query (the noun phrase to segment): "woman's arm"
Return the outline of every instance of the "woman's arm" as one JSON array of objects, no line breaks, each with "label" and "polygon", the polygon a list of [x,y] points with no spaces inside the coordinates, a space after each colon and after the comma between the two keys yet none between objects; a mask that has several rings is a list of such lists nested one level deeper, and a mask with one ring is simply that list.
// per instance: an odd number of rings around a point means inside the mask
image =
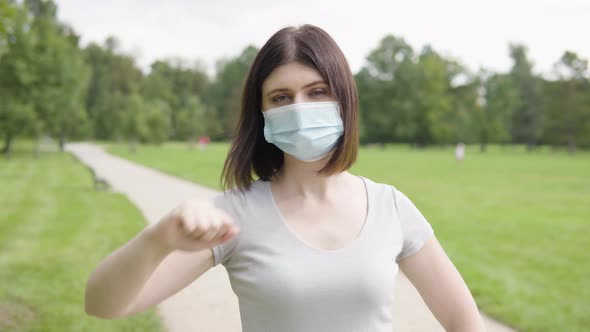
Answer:
[{"label": "woman's arm", "polygon": [[185,287],[212,267],[214,263],[212,248],[236,236],[239,231],[225,212],[214,207],[210,202],[198,201],[187,201],[172,211],[159,222],[146,228],[124,245],[105,258],[90,275],[86,288],[85,310],[88,314],[102,318],[111,319],[128,316],[146,309],[156,304]]},{"label": "woman's arm", "polygon": [[107,319],[113,319],[124,315],[130,305],[140,292],[147,280],[170,252],[164,248],[158,246],[156,241],[152,240],[147,229],[145,229],[126,244],[115,251],[101,262],[90,276],[86,286],[85,309],[88,314]]},{"label": "woman's arm", "polygon": [[140,233],[138,236],[113,253],[102,262],[91,275],[87,284],[85,309],[87,314],[106,319],[120,318],[133,315],[148,309],[184,288],[214,266],[212,249],[205,249],[195,252],[168,251],[161,249],[144,233]]},{"label": "woman's arm", "polygon": [[447,332],[485,332],[483,321],[475,302],[468,288],[460,274],[446,254],[435,236],[432,236],[417,253],[399,260],[400,268],[416,288],[431,311]]}]

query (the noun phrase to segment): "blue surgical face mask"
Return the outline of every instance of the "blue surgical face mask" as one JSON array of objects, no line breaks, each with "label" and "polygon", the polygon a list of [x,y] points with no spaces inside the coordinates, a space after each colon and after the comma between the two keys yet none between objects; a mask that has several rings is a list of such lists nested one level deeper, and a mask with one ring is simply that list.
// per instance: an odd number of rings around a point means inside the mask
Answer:
[{"label": "blue surgical face mask", "polygon": [[309,162],[318,160],[329,154],[336,145],[338,140],[343,135],[343,124],[337,102],[307,102],[292,104],[268,110],[262,113],[265,121],[264,134],[266,141],[275,145],[280,149],[300,160]]}]

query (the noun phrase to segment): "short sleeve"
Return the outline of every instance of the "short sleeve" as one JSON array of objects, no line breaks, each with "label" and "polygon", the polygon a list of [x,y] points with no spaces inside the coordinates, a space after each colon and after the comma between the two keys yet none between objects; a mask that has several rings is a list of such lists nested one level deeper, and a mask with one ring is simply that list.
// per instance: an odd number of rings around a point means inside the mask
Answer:
[{"label": "short sleeve", "polygon": [[423,215],[408,197],[392,186],[394,194],[394,198],[401,226],[403,237],[403,247],[397,258],[398,260],[402,258],[410,256],[418,252],[423,246],[428,239],[432,236],[434,232],[430,224]]},{"label": "short sleeve", "polygon": [[[236,235],[236,236],[229,240],[225,242],[212,247],[214,258],[214,266],[215,266],[221,263],[226,267],[229,262],[235,251],[240,238],[241,232]],[[238,218],[239,214],[235,211],[230,194],[221,193],[214,198],[213,203],[216,207],[224,211],[231,216],[233,220],[236,225],[241,228],[241,224]]]}]

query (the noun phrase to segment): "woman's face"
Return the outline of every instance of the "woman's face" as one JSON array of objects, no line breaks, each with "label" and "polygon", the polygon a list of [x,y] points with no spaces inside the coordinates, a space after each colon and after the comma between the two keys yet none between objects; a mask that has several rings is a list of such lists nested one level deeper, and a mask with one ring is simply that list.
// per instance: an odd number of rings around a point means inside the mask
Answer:
[{"label": "woman's face", "polygon": [[316,70],[297,62],[289,62],[289,63],[276,67],[262,84],[262,105],[263,111],[295,103],[310,102],[334,101],[329,85]]}]

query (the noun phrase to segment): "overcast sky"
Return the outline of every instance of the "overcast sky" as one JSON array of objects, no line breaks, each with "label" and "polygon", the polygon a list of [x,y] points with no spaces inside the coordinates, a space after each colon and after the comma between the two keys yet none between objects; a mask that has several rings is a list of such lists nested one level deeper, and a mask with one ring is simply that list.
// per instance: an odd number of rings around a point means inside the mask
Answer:
[{"label": "overcast sky", "polygon": [[190,61],[201,60],[212,73],[216,59],[237,55],[249,44],[261,47],[268,38],[281,27],[309,23],[319,26],[331,34],[342,49],[355,73],[362,67],[368,54],[386,34],[404,37],[416,50],[429,43],[439,52],[459,59],[472,70],[482,67],[498,71],[509,69],[508,42],[520,42],[528,46],[538,72],[547,73],[565,50],[571,50],[586,58],[590,58],[590,0],[498,0],[494,1],[466,0],[405,0],[354,0],[300,0],[296,1],[272,0],[191,0],[104,0],[100,1],[80,0],[57,0],[60,19],[71,24],[82,37],[83,46],[91,41],[103,41],[108,35],[115,35],[121,42],[122,49],[136,57],[140,66],[146,69],[155,58],[180,57]]}]

